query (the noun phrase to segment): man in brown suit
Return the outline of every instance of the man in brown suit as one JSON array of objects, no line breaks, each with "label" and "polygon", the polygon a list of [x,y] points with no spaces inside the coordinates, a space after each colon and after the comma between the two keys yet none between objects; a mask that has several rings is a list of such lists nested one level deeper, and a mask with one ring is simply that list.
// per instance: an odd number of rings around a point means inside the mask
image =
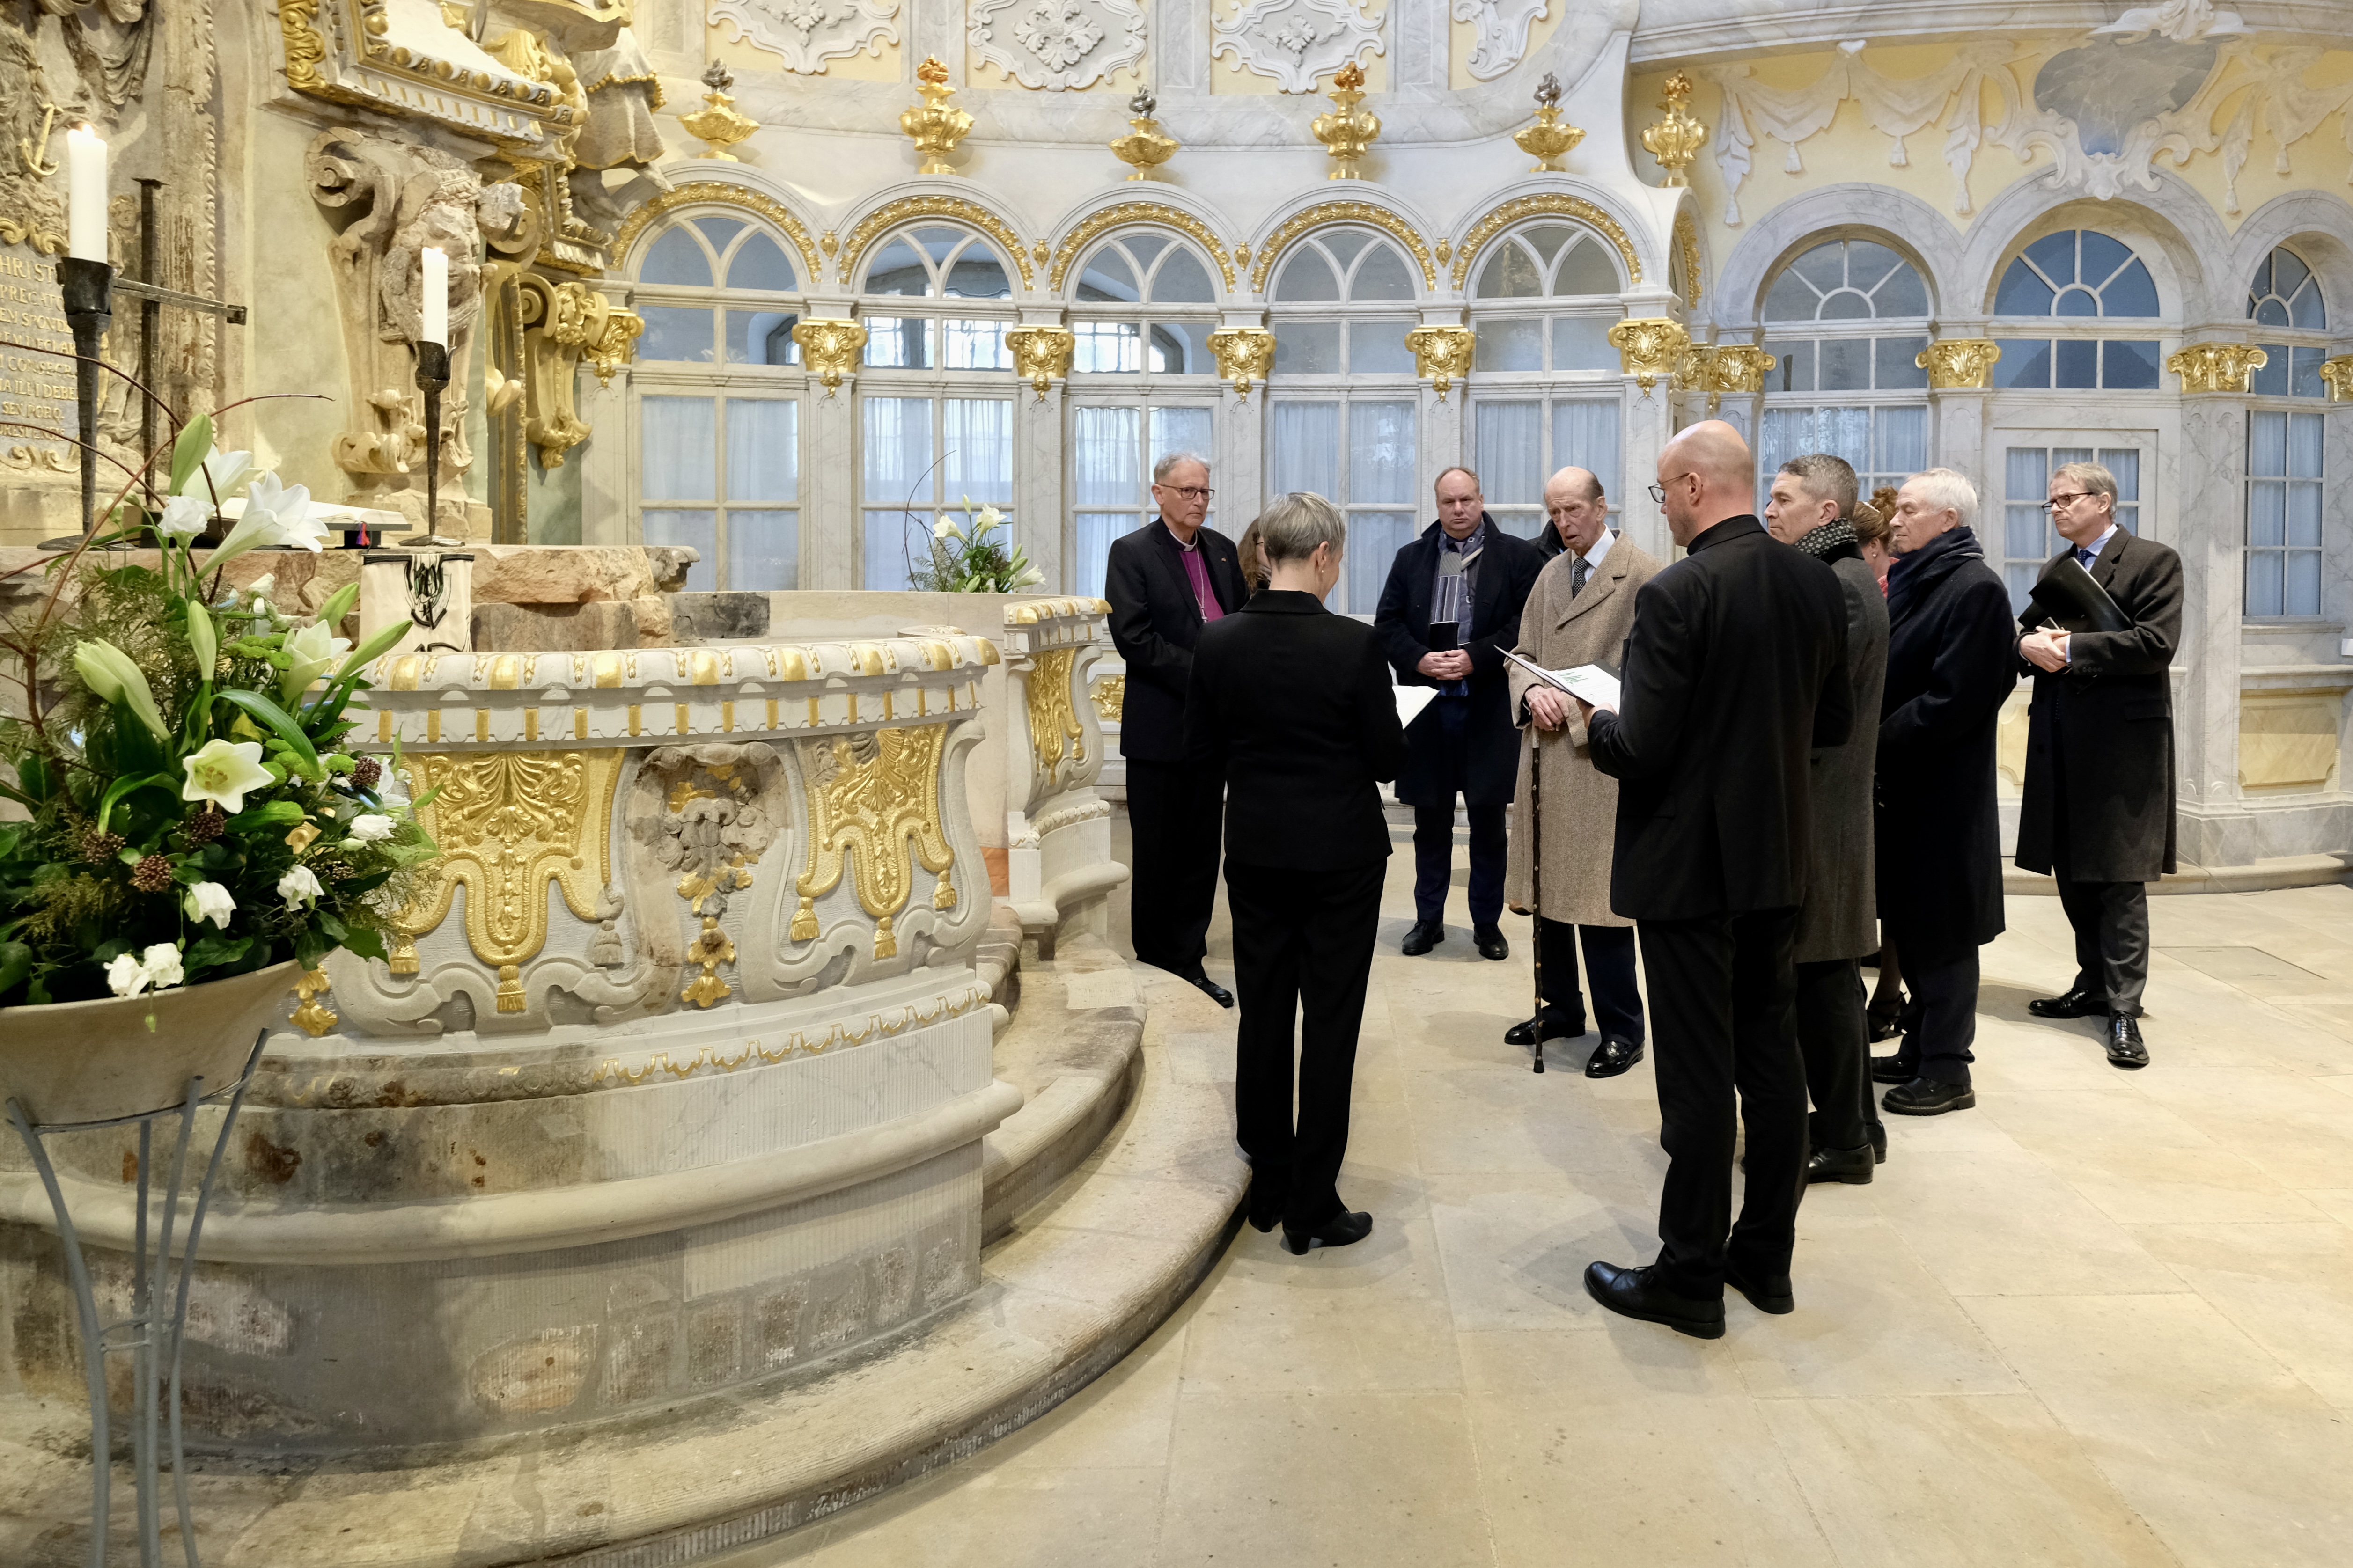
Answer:
[{"label": "man in brown suit", "polygon": [[[1601,1041],[1584,1069],[1592,1079],[1617,1076],[1642,1059],[1645,1036],[1642,1005],[1636,983],[1634,922],[1612,912],[1609,889],[1619,784],[1596,770],[1588,752],[1585,722],[1576,704],[1516,665],[1507,665],[1514,719],[1529,738],[1522,746],[1507,875],[1508,901],[1517,910],[1530,907],[1530,850],[1541,848],[1537,940],[1544,986],[1538,1015],[1507,1031],[1506,1042],[1542,1050],[1542,1040],[1584,1034],[1585,1003],[1577,984],[1577,946],[1581,940]],[[1633,620],[1636,592],[1662,569],[1661,563],[1607,529],[1607,501],[1596,475],[1573,466],[1556,472],[1544,490],[1550,524],[1566,548],[1541,573],[1522,613],[1516,653],[1550,670],[1596,663],[1616,672]],[[1532,770],[1541,766],[1540,822],[1531,823]],[[1540,832],[1541,845],[1531,846],[1531,827]]]}]

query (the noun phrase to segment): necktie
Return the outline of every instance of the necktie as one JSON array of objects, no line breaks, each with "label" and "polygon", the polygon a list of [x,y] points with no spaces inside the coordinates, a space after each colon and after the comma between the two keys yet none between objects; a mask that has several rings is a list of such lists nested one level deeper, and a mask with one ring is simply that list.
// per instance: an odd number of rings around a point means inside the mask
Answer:
[{"label": "necktie", "polygon": [[2086,547],[2078,546],[2075,551],[2079,563],[2088,571],[2093,565],[2096,558],[2095,553]]},{"label": "necktie", "polygon": [[1572,566],[1571,582],[1572,598],[1580,594],[1589,576],[1591,569],[1588,560],[1581,556],[1575,560]]}]

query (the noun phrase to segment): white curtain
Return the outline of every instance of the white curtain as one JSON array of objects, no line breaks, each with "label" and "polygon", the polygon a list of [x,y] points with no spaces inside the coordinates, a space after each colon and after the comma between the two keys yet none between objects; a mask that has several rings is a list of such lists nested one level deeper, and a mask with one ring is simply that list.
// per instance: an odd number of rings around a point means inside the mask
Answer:
[{"label": "white curtain", "polygon": [[1415,403],[1409,401],[1359,402],[1351,405],[1349,412],[1349,463],[1346,500],[1351,504],[1379,502],[1414,504],[1417,464]]},{"label": "white curtain", "polygon": [[732,501],[791,501],[797,499],[797,402],[790,399],[730,399],[727,403],[727,500]]},{"label": "white curtain", "polygon": [[1136,407],[1079,406],[1072,410],[1071,502],[1074,510],[1073,587],[1081,595],[1103,595],[1107,553],[1112,540],[1137,526],[1145,493],[1139,470],[1143,412]]},{"label": "white curtain", "polygon": [[647,500],[715,500],[715,405],[709,397],[648,396],[640,400],[641,494]]},{"label": "white curtain", "polygon": [[1339,405],[1335,402],[1277,401],[1272,407],[1270,461],[1273,493],[1313,492],[1339,502]]},{"label": "white curtain", "polygon": [[1620,403],[1616,397],[1602,399],[1560,399],[1553,405],[1553,440],[1551,464],[1555,469],[1570,466],[1585,467],[1598,477],[1613,509],[1622,513],[1628,500],[1620,489]]},{"label": "white curtain", "polygon": [[973,399],[944,399],[942,407],[944,461],[942,465],[942,500],[956,506],[967,496],[976,508],[986,502],[1004,507],[1012,500],[1011,400],[995,398]]},{"label": "white curtain", "polygon": [[1484,498],[1492,507],[1541,507],[1543,499],[1542,405],[1535,400],[1481,401],[1475,404],[1475,464]]}]

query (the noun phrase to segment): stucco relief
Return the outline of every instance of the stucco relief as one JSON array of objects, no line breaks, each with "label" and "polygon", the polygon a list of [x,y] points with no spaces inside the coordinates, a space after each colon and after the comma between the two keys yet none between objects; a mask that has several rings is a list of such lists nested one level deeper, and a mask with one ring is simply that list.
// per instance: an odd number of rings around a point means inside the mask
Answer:
[{"label": "stucco relief", "polygon": [[1364,12],[1349,0],[1245,0],[1230,17],[1213,21],[1212,59],[1232,55],[1247,71],[1274,79],[1285,93],[1313,93],[1319,79],[1366,56],[1387,53],[1381,32],[1385,12]]},{"label": "stucco relief", "polygon": [[1471,24],[1477,29],[1467,68],[1474,80],[1492,80],[1510,71],[1525,56],[1531,26],[1549,13],[1549,0],[1452,0],[1451,19]]},{"label": "stucco relief", "polygon": [[976,0],[970,12],[968,39],[973,54],[1001,69],[1024,87],[1057,90],[1082,89],[1138,62],[1145,53],[1148,23],[1138,0]]},{"label": "stucco relief", "polygon": [[733,23],[740,40],[783,57],[786,70],[800,74],[822,74],[829,60],[863,52],[879,58],[884,45],[902,41],[898,26],[899,0],[712,0],[707,16],[710,23]]}]

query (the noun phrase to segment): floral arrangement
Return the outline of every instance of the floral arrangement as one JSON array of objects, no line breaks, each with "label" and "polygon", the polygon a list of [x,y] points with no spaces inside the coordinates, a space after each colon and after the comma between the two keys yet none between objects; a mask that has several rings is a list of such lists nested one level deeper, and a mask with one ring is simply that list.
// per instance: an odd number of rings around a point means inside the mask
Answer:
[{"label": "floral arrangement", "polygon": [[[337,591],[312,619],[290,616],[270,603],[271,578],[224,591],[223,565],[268,545],[320,551],[327,531],[311,513],[308,490],[252,468],[249,453],[218,451],[209,417],[183,426],[170,449],[170,485],[158,511],[118,504],[112,527],[48,566],[54,583],[37,605],[0,628],[0,648],[22,693],[21,711],[0,720],[0,790],[25,816],[0,823],[0,1006],[132,995],[259,969],[290,958],[310,967],[338,947],[382,958],[384,933],[406,896],[410,869],[438,853],[381,761],[336,749],[353,723],[343,710],[366,683],[360,672],[408,628],[397,622],[355,650],[332,629],[356,601],[356,584]],[[151,534],[161,546],[158,563],[111,564],[90,547],[139,542]],[[242,515],[200,563],[197,542],[242,486]]]},{"label": "floral arrangement", "polygon": [[[925,592],[1008,593],[1040,584],[1045,580],[1018,547],[1009,547],[1009,527],[1002,514],[993,506],[984,506],[975,514],[968,497],[964,498],[964,521],[961,524],[944,512],[937,516],[928,544],[928,563],[912,568],[909,581],[913,589]],[[1002,530],[1008,537],[1002,540],[991,537]]]}]

